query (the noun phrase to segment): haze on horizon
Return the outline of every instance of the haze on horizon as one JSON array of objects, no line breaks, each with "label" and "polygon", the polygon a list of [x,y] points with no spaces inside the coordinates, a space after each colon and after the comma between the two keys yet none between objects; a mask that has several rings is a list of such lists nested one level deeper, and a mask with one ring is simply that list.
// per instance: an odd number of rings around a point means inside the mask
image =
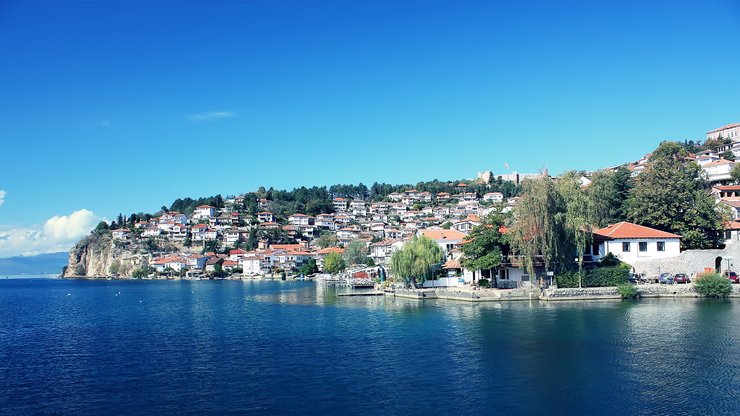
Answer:
[{"label": "haze on horizon", "polygon": [[0,47],[4,57],[0,72],[0,130],[4,157],[0,169],[0,257],[66,250],[100,220],[123,212],[154,211],[177,198],[240,193],[262,186],[280,188],[362,182],[414,183],[421,180],[469,178],[479,170],[532,172],[544,167],[555,173],[570,169],[596,169],[635,160],[666,139],[702,139],[706,131],[740,119],[734,100],[740,93],[737,75],[740,59],[734,52],[740,39],[740,5],[735,2],[569,2],[219,2],[5,2],[0,4]]}]

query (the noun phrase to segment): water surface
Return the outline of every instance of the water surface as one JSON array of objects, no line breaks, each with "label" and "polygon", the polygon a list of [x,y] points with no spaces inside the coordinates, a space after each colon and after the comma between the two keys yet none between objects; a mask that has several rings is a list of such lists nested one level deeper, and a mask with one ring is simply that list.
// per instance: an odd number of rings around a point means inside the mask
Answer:
[{"label": "water surface", "polygon": [[101,281],[42,279],[8,279],[0,281],[0,408],[1,414],[338,414],[664,414],[740,414],[740,301],[662,300],[548,303],[533,301],[477,304],[367,297],[336,297],[334,290],[307,282],[213,281]]}]

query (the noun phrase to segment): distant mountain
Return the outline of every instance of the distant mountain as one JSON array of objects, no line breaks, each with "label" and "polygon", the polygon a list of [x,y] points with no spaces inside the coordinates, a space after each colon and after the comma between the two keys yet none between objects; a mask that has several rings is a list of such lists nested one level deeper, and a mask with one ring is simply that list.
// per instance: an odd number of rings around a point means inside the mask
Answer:
[{"label": "distant mountain", "polygon": [[6,258],[0,258],[0,275],[40,274],[60,274],[63,266],[67,265],[69,254],[66,252],[58,252],[56,253],[49,253],[32,256],[22,256]]}]

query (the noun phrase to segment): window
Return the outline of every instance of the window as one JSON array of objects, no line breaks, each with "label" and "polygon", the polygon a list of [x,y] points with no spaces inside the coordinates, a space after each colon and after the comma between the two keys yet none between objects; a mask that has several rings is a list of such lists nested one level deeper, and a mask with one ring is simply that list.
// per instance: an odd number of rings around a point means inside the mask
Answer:
[{"label": "window", "polygon": [[657,243],[657,251],[661,252],[665,251],[665,242],[659,241]]},{"label": "window", "polygon": [[639,242],[639,251],[642,252],[646,252],[647,250],[647,242]]},{"label": "window", "polygon": [[630,243],[628,242],[623,242],[622,245],[622,251],[625,252],[629,252],[630,250]]}]

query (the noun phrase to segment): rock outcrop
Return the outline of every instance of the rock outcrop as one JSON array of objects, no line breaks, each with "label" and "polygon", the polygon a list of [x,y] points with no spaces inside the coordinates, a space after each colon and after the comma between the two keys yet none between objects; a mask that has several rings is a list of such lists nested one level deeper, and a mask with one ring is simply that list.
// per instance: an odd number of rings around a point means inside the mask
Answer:
[{"label": "rock outcrop", "polygon": [[109,233],[99,234],[94,233],[80,240],[70,251],[68,264],[63,273],[63,277],[85,277],[89,278],[106,277],[115,277],[130,278],[134,270],[147,265],[150,255],[146,247],[139,244],[127,241],[114,240]]}]

